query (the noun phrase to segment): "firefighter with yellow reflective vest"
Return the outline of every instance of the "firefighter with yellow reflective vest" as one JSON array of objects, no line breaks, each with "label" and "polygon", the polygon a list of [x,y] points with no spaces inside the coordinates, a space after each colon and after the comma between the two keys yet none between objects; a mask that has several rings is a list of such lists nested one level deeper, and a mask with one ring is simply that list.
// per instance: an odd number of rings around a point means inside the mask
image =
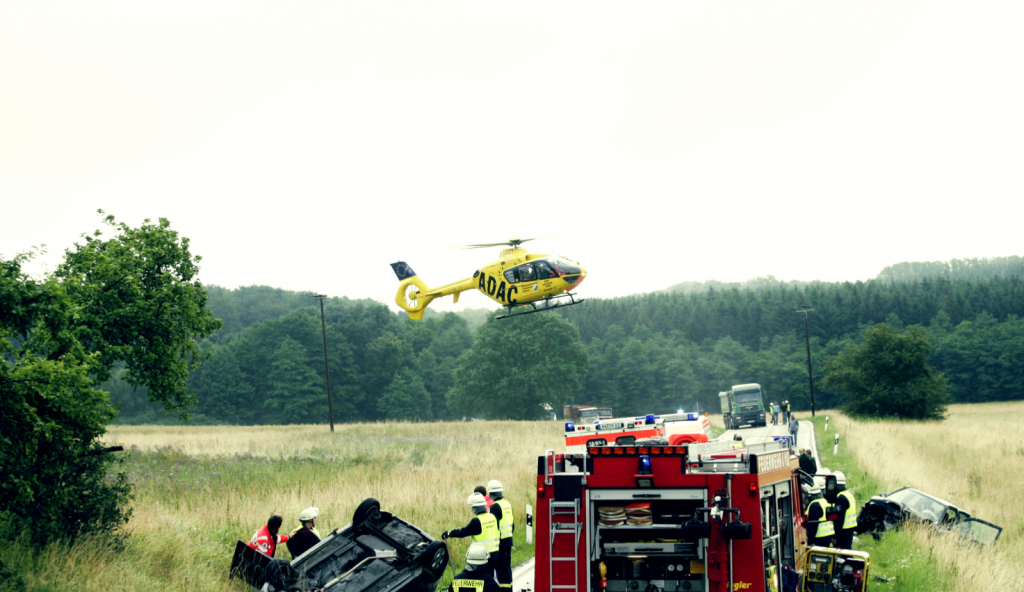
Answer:
[{"label": "firefighter with yellow reflective vest", "polygon": [[449,589],[450,592],[500,592],[498,585],[490,575],[488,565],[490,557],[485,546],[480,543],[472,543],[468,549],[466,555],[466,565],[464,570],[455,576]]},{"label": "firefighter with yellow reflective vest", "polygon": [[490,480],[487,485],[487,491],[493,502],[490,509],[490,513],[495,516],[498,524],[500,540],[497,562],[494,566],[499,587],[510,590],[512,586],[511,556],[514,528],[513,506],[504,497],[502,483],[496,480]]},{"label": "firefighter with yellow reflective vest", "polygon": [[805,526],[808,538],[814,546],[827,547],[831,546],[834,530],[833,522],[827,516],[829,505],[827,501],[822,495],[824,477],[815,477],[812,485],[806,486],[810,501],[805,512]]},{"label": "firefighter with yellow reflective vest", "polygon": [[485,570],[488,577],[492,577],[494,566],[497,565],[500,533],[495,515],[488,513],[484,496],[474,492],[467,500],[475,517],[465,527],[448,531],[442,534],[442,539],[470,537],[473,543],[482,543],[489,554],[489,563]]},{"label": "firefighter with yellow reflective vest", "polygon": [[836,504],[839,510],[837,518],[834,522],[835,534],[835,548],[851,550],[855,529],[858,525],[856,503],[854,496],[847,488],[845,473],[837,470],[834,474],[837,480],[838,492]]}]

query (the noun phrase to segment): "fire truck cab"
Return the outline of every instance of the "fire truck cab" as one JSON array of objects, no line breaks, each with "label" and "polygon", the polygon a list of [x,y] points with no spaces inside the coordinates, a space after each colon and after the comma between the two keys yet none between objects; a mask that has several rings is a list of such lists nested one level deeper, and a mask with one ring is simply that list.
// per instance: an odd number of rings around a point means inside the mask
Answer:
[{"label": "fire truck cab", "polygon": [[617,445],[589,446],[583,454],[556,454],[551,449],[538,459],[536,526],[538,530],[534,588],[535,592],[726,592],[737,591],[762,592],[783,590],[781,566],[787,565],[790,572],[802,571],[807,553],[798,461],[783,440],[744,445],[730,440],[674,446],[646,444],[642,441]]}]

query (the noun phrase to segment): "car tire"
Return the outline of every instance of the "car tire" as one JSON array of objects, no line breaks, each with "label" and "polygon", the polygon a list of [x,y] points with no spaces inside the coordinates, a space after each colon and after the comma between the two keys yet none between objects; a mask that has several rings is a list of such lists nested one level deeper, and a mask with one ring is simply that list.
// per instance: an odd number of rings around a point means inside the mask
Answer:
[{"label": "car tire", "polygon": [[377,520],[380,516],[380,504],[375,498],[368,498],[357,506],[353,514],[352,524],[356,526],[360,525],[367,520]]},{"label": "car tire", "polygon": [[425,550],[416,557],[416,561],[434,581],[440,580],[449,562],[449,551],[446,544],[442,541],[435,540],[430,543]]}]

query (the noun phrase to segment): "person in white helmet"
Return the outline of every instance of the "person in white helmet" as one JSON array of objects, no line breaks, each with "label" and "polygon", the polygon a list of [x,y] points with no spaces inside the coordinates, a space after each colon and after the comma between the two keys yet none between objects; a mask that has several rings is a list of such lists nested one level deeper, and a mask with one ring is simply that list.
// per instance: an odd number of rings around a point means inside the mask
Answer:
[{"label": "person in white helmet", "polygon": [[485,546],[480,543],[474,543],[467,549],[465,570],[454,576],[449,592],[500,592],[498,585],[490,575],[488,567],[489,555]]},{"label": "person in white helmet", "polygon": [[497,520],[499,531],[499,549],[497,557],[497,562],[494,567],[499,586],[507,592],[512,586],[511,556],[514,528],[513,506],[504,498],[503,485],[498,480],[490,480],[487,485],[488,494],[494,500],[489,511]]},{"label": "person in white helmet", "polygon": [[834,522],[835,534],[835,548],[851,550],[855,531],[858,524],[856,502],[852,492],[848,491],[845,474],[839,470],[834,473],[837,480],[838,490],[836,505],[839,509],[837,517]]},{"label": "person in white helmet", "polygon": [[808,504],[805,514],[805,526],[808,539],[812,545],[823,547],[831,547],[834,531],[834,523],[827,518],[828,501],[823,497],[824,477],[815,477],[813,484],[808,487],[808,493],[811,500]]},{"label": "person in white helmet", "polygon": [[466,501],[475,515],[465,527],[447,531],[442,534],[442,539],[471,537],[472,542],[483,544],[488,552],[490,560],[487,567],[489,577],[493,575],[493,569],[497,562],[500,535],[497,521],[495,516],[487,512],[486,502],[483,495],[473,492]]},{"label": "person in white helmet", "polygon": [[316,528],[316,523],[320,510],[316,507],[309,507],[302,512],[299,516],[301,527],[293,532],[286,544],[293,558],[297,558],[322,540],[322,536]]}]

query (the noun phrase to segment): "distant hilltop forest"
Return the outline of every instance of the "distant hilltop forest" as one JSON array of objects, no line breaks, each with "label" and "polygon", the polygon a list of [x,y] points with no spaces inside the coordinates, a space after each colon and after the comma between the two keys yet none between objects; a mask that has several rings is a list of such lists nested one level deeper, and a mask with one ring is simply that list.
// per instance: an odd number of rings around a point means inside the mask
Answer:
[{"label": "distant hilltop forest", "polygon": [[[883,269],[874,280],[851,282],[783,282],[769,276],[738,283],[698,282],[678,284],[664,291],[617,298],[588,298],[587,304],[535,315],[558,317],[550,322],[492,321],[492,311],[473,309],[457,314],[431,314],[418,323],[376,301],[332,298],[325,301],[334,421],[372,421],[386,419],[450,419],[509,416],[497,402],[532,396],[536,389],[529,379],[539,358],[550,361],[547,377],[580,366],[558,366],[563,349],[543,347],[565,324],[586,351],[582,381],[567,380],[547,402],[554,410],[568,402],[608,404],[619,414],[664,413],[682,407],[717,411],[717,393],[736,383],[759,382],[769,401],[789,399],[796,409],[810,409],[803,315],[795,312],[796,305],[813,305],[809,321],[817,409],[841,405],[844,395],[821,388],[826,362],[862,339],[868,328],[883,322],[899,329],[914,325],[924,327],[930,346],[929,362],[946,376],[954,402],[1024,400],[1024,257],[1010,257],[896,264]],[[213,356],[191,375],[189,386],[200,398],[192,420],[201,423],[250,424],[325,423],[326,395],[320,309],[310,294],[260,286],[231,289],[209,286],[207,306],[225,325],[201,344]],[[134,390],[116,374],[105,386],[120,409],[119,423],[177,422],[149,402],[144,389]],[[474,340],[496,332],[516,332],[515,338],[538,347],[489,359]],[[541,405],[531,405],[523,417],[543,417]],[[485,323],[500,323],[489,333],[477,329]],[[466,402],[470,389],[480,401]]]},{"label": "distant hilltop forest", "polygon": [[[1024,258],[1017,256],[1008,257],[960,259],[956,259],[946,262],[933,261],[929,262],[905,262],[885,267],[874,279],[906,282],[938,277],[979,280],[998,277],[1024,276]],[[772,275],[758,277],[741,282],[723,282],[715,280],[682,282],[666,288],[664,292],[681,293],[702,293],[711,290],[749,290],[758,291],[780,287],[801,288],[814,284],[829,283],[816,280],[808,281],[797,280],[789,281],[780,280]]]}]

